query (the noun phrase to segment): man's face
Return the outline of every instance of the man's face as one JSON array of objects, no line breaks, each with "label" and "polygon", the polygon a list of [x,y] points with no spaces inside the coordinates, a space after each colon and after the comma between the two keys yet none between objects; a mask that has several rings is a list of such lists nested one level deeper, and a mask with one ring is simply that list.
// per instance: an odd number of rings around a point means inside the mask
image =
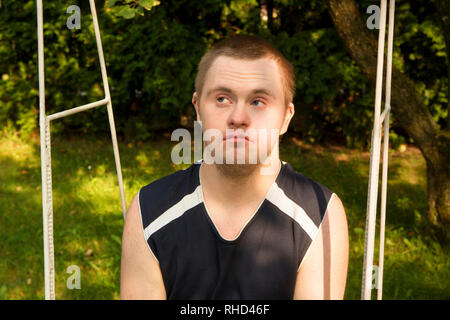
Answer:
[{"label": "man's face", "polygon": [[[267,147],[266,155],[270,156],[274,144],[278,142],[279,135],[285,132],[294,113],[294,107],[291,102],[287,108],[281,78],[281,70],[276,62],[267,58],[263,58],[256,60],[242,60],[224,56],[219,56],[214,62],[207,73],[200,98],[195,91],[192,101],[197,113],[197,121],[201,121],[204,133],[209,129],[216,129],[222,133],[223,141],[214,141],[223,145],[223,163],[230,164],[226,159],[226,153],[234,153],[235,164],[238,153],[245,154],[245,163],[248,163],[249,155],[249,149],[256,147],[260,156],[260,149],[265,147],[262,143],[265,139]],[[238,139],[230,137],[230,133],[248,135],[247,139]],[[258,156],[258,164],[266,160]],[[212,142],[205,142],[205,147]]]}]

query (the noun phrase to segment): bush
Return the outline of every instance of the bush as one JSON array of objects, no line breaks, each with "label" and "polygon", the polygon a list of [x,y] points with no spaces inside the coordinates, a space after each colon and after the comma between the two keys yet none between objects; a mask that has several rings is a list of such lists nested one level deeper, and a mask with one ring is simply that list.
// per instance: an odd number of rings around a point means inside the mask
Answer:
[{"label": "bush", "polygon": [[[150,0],[109,0],[96,3],[118,135],[131,140],[146,140],[162,130],[171,130],[181,126],[181,119],[187,119],[187,127],[192,127],[195,114],[191,101],[197,65],[203,53],[217,41],[232,34],[247,33],[259,35],[273,42],[292,63],[295,70],[297,91],[294,101],[296,112],[289,131],[311,142],[338,141],[354,147],[367,147],[370,142],[373,119],[374,89],[347,53],[330,20],[325,3],[320,1],[299,2],[291,0],[273,0],[275,15],[271,22],[261,19],[261,11],[257,0],[166,0],[161,2]],[[81,29],[68,30],[66,8],[74,2],[66,0],[44,3],[46,109],[49,114],[98,100],[104,97],[94,33],[88,1],[79,1],[81,12]],[[0,14],[0,128],[11,122],[25,136],[38,128],[38,89],[37,66],[36,9],[34,0],[28,0],[23,3],[12,1],[3,2]],[[445,43],[436,22],[436,13],[423,1],[414,2],[398,1],[394,63],[416,82],[418,88],[439,126],[447,126],[448,82],[444,68],[440,67],[445,63]],[[107,134],[109,130],[106,108],[103,107],[55,121],[52,125],[53,132]],[[396,137],[405,135],[397,130],[395,115],[391,113],[392,127]],[[366,5],[370,1],[362,1],[359,7],[364,18]]]}]

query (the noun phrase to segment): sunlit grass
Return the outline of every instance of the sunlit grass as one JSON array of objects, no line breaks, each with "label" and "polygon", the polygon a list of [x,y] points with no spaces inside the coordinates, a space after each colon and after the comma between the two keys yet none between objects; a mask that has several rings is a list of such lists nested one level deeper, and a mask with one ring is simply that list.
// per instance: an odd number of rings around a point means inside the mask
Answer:
[{"label": "sunlit grass", "polygon": [[[52,136],[53,195],[56,281],[56,299],[119,299],[121,237],[123,225],[123,216],[110,137],[77,137],[66,139]],[[426,217],[427,203],[426,194],[425,163],[417,149],[408,148],[406,152],[390,151],[384,278],[384,299],[450,299],[450,263],[447,249],[441,247],[436,240],[427,233]],[[3,133],[0,143],[0,299],[43,299],[44,291],[40,151],[37,138],[23,141],[13,133]],[[285,138],[281,144],[280,154],[282,159],[292,164],[295,169],[326,186],[338,194],[344,203],[349,224],[350,248],[350,261],[345,299],[360,299],[369,163],[369,153],[333,146],[328,147],[305,145],[298,140]],[[171,142],[169,137],[163,137],[159,140],[142,143],[119,143],[127,206],[141,187],[161,177],[188,166],[171,164],[170,154],[175,142]],[[66,271],[73,264],[81,269],[81,290],[69,290],[65,284],[70,275]]]}]

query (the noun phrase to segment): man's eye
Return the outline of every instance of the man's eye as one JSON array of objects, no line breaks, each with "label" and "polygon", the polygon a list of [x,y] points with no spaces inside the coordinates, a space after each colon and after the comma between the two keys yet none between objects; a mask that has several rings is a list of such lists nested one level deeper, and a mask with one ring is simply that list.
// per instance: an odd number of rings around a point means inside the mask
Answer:
[{"label": "man's eye", "polygon": [[223,103],[227,101],[224,100],[229,100],[225,97],[218,97],[217,100],[219,103]]},{"label": "man's eye", "polygon": [[259,100],[255,100],[251,103],[255,105],[255,103],[260,103],[255,106],[263,106],[264,105],[263,101]]}]

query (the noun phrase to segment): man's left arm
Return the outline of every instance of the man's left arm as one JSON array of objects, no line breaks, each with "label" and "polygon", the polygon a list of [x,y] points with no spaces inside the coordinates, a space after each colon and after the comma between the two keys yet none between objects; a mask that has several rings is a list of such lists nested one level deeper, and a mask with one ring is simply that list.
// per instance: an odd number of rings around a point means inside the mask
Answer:
[{"label": "man's left arm", "polygon": [[302,261],[297,276],[294,295],[293,299],[343,299],[344,295],[347,275],[349,247],[347,219],[343,205],[339,197],[334,193],[322,223],[315,238]]}]

